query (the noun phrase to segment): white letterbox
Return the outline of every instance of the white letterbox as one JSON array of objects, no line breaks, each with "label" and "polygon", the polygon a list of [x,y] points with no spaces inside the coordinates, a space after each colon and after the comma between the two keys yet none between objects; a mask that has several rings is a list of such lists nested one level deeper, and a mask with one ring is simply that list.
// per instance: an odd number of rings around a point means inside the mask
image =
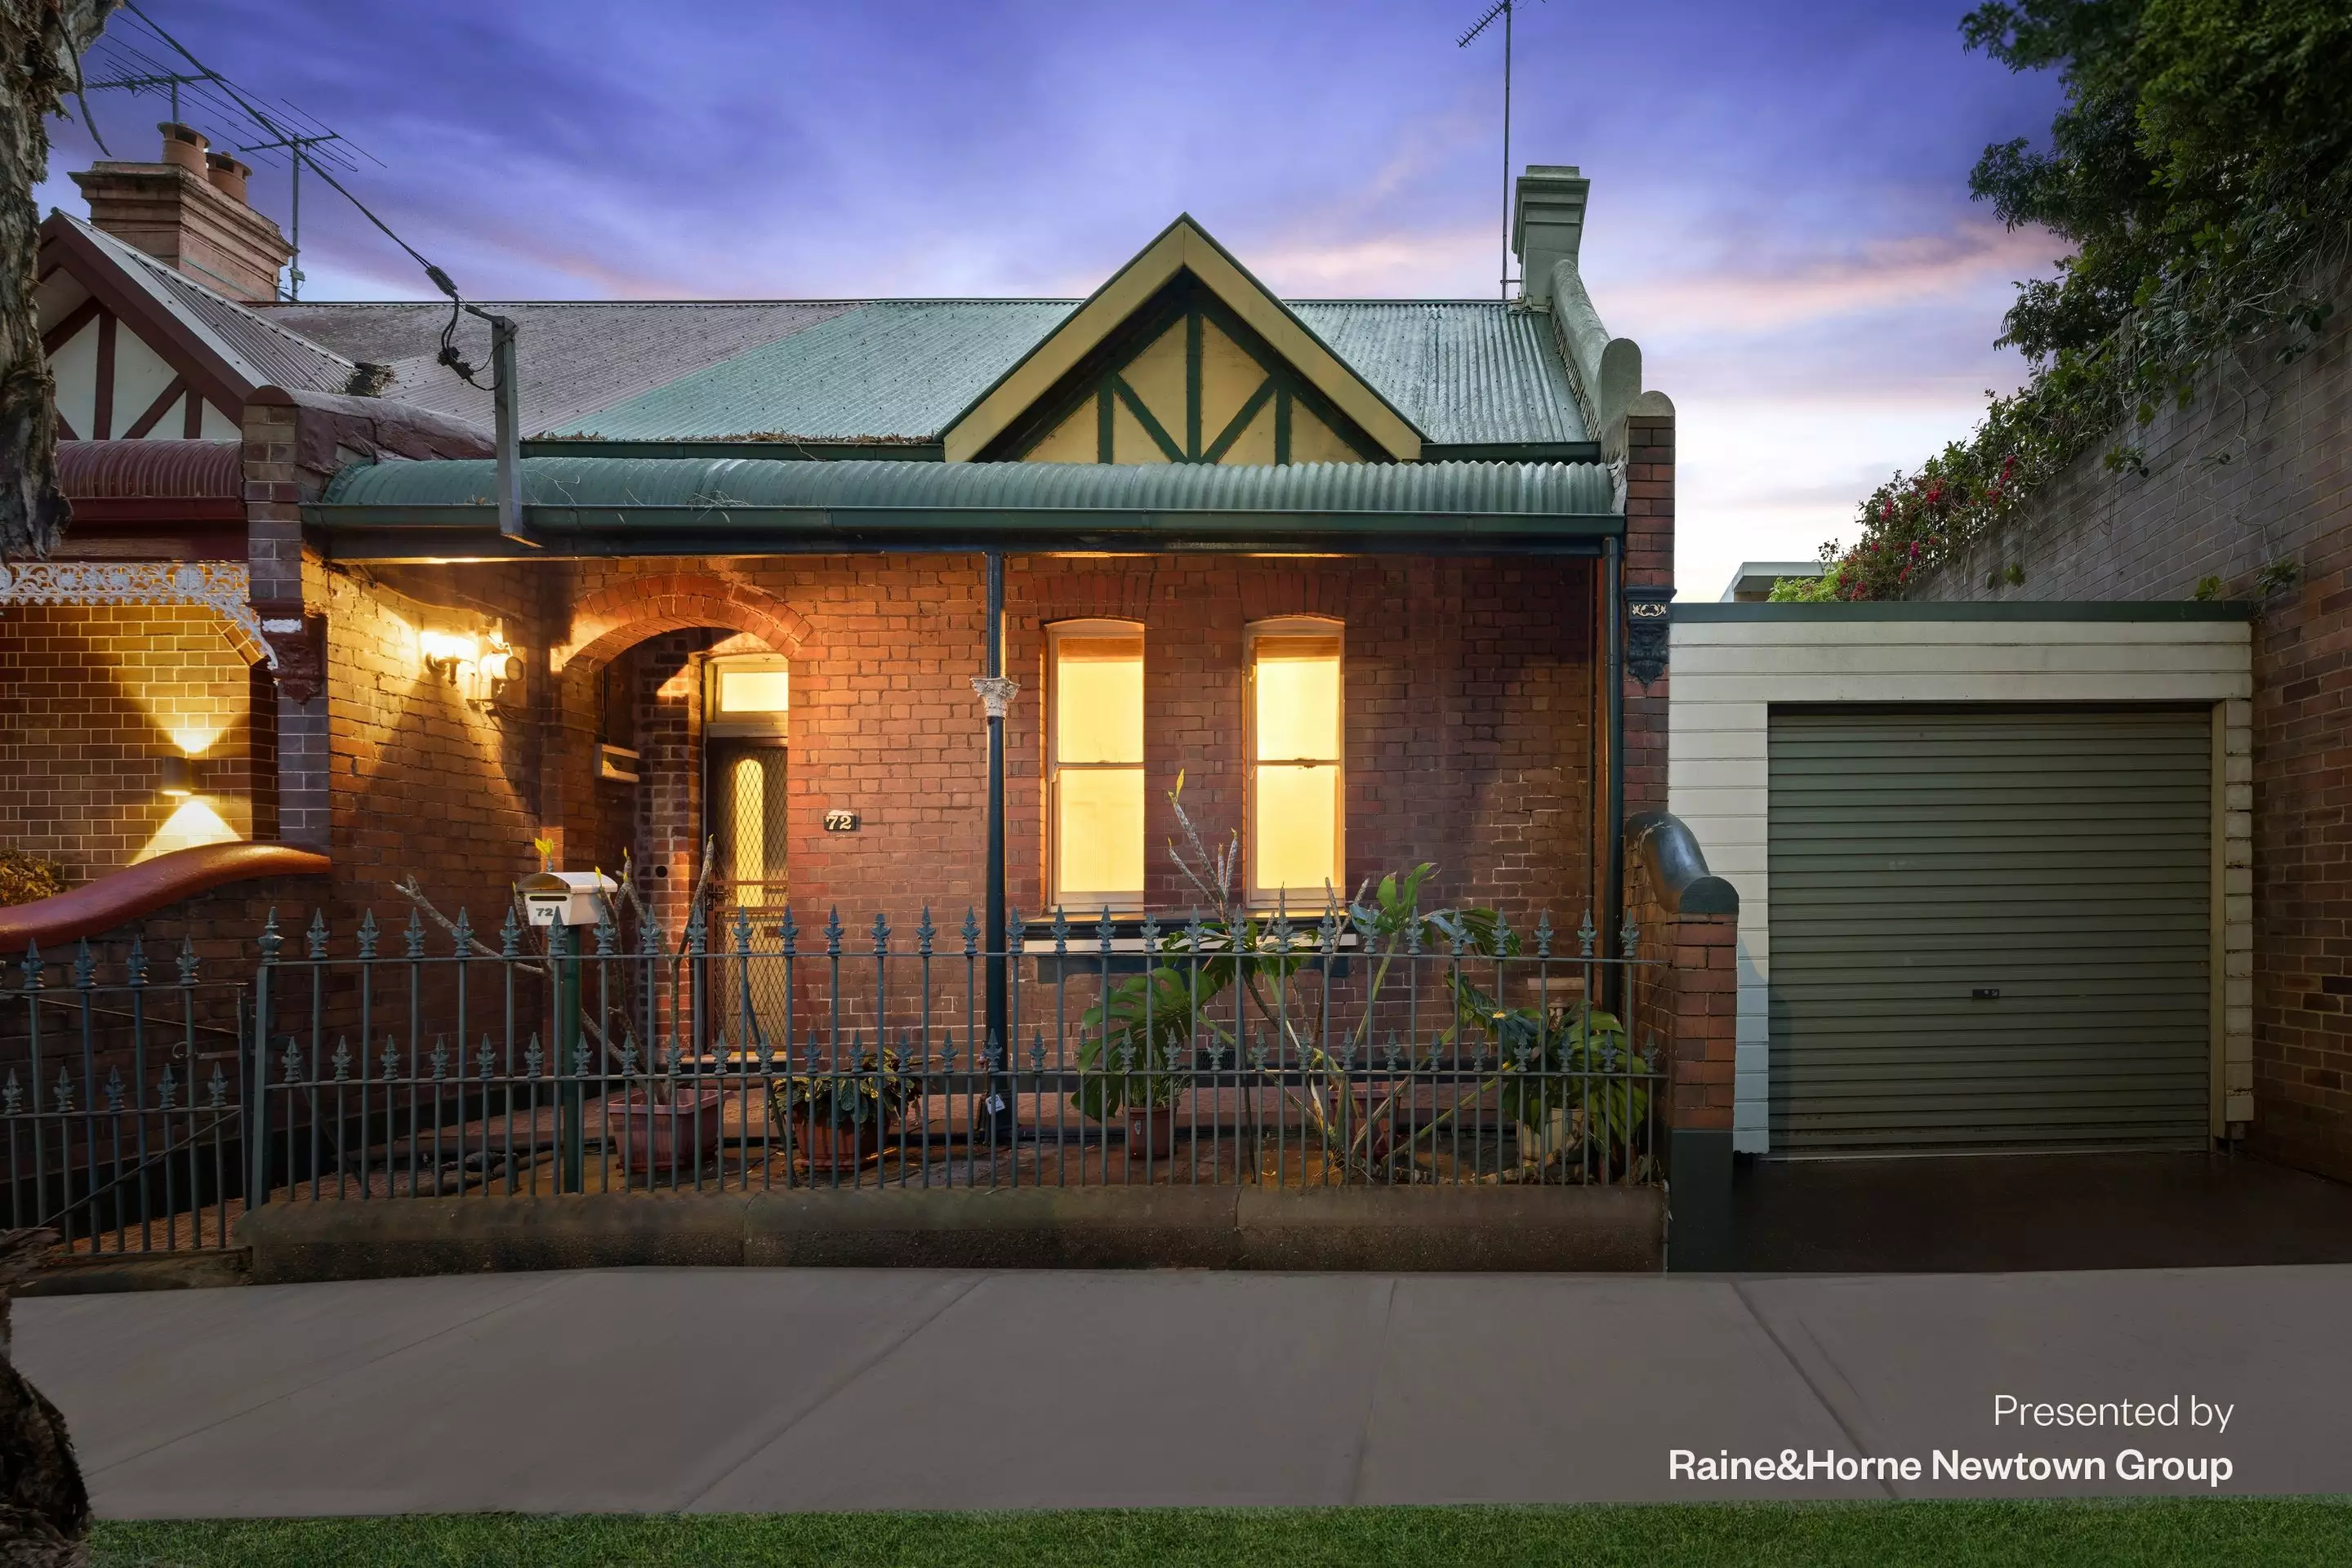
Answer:
[{"label": "white letterbox", "polygon": [[601,896],[619,890],[615,879],[593,872],[541,872],[523,879],[518,886],[524,900],[530,924],[534,927],[594,926],[603,919],[604,904]]}]

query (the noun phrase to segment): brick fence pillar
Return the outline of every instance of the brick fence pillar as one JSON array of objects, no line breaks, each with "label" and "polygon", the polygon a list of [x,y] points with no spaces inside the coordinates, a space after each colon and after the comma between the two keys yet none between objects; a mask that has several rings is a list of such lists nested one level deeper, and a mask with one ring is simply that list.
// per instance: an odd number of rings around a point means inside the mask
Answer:
[{"label": "brick fence pillar", "polygon": [[1655,1119],[1670,1194],[1669,1268],[1677,1270],[1718,1270],[1733,1268],[1736,1257],[1732,1208],[1738,900],[1731,885],[1710,873],[1688,827],[1667,813],[1652,811],[1628,822],[1629,914],[1640,927],[1639,963],[1633,978],[1633,1037],[1641,1049],[1662,1045],[1664,1101]]},{"label": "brick fence pillar", "polygon": [[1682,914],[1669,921],[1670,970],[1664,988],[1673,1028],[1666,1165],[1673,1192],[1670,1256],[1675,1269],[1721,1269],[1732,1266],[1731,1184],[1737,993],[1738,915],[1734,913]]}]

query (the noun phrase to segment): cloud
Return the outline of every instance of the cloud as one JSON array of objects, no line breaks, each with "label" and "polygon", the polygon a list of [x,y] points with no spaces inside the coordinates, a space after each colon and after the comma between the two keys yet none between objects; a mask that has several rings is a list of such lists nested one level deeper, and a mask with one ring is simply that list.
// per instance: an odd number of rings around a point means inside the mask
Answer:
[{"label": "cloud", "polygon": [[1947,303],[1974,305],[2019,277],[2048,268],[2054,242],[2041,230],[2007,231],[1999,223],[1966,221],[1946,231],[1868,239],[1844,251],[1751,262],[1732,259],[1700,271],[1622,277],[1594,285],[1597,294],[1605,292],[1609,316],[1662,323],[1670,331],[1767,332],[1803,325]]},{"label": "cloud", "polygon": [[1244,262],[1278,293],[1290,297],[1413,297],[1426,293],[1487,294],[1492,286],[1477,287],[1472,280],[1493,267],[1491,257],[1483,267],[1477,259],[1481,247],[1496,245],[1496,234],[1463,228],[1391,231],[1331,242],[1298,240],[1253,247]]}]

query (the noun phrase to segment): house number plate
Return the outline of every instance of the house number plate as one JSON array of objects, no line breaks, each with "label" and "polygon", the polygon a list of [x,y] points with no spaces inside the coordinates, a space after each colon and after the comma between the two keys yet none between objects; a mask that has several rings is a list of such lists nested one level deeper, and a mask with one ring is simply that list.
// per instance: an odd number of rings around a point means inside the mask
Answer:
[{"label": "house number plate", "polygon": [[856,811],[845,809],[832,809],[825,812],[824,819],[824,831],[837,833],[848,833],[859,831],[860,816]]}]

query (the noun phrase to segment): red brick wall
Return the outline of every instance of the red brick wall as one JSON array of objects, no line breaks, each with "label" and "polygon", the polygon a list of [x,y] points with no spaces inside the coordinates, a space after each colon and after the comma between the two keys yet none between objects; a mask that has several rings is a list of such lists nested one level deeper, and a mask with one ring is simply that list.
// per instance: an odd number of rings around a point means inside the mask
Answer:
[{"label": "red brick wall", "polygon": [[[1458,560],[1293,561],[1174,557],[1111,561],[1018,557],[1008,563],[1008,668],[1023,688],[1007,731],[1010,896],[1032,915],[1044,904],[1041,724],[1046,623],[1109,615],[1146,623],[1149,898],[1164,909],[1194,902],[1160,847],[1177,829],[1163,796],[1184,771],[1186,807],[1211,834],[1240,824],[1244,631],[1250,621],[1294,613],[1334,616],[1347,622],[1348,877],[1354,880],[1436,860],[1436,900],[1500,903],[1519,919],[1549,906],[1557,923],[1572,928],[1588,900],[1591,563]],[[790,723],[790,871],[795,911],[815,924],[834,904],[860,931],[877,909],[909,926],[926,902],[947,929],[983,895],[984,724],[969,679],[982,667],[982,565],[971,558],[846,558],[726,563],[728,577],[761,588],[805,621]],[[698,781],[685,762],[699,682],[680,673],[696,635],[663,630],[639,648],[640,863],[688,883],[698,847]],[[565,799],[587,802],[592,752],[566,757]],[[861,813],[859,833],[824,833],[823,812],[837,805]],[[626,565],[583,569],[583,594],[630,575]],[[585,806],[566,819],[576,835],[604,831]],[[679,689],[672,705],[650,695],[669,681]]]},{"label": "red brick wall", "polygon": [[418,637],[425,631],[468,632],[495,618],[531,663],[546,644],[538,628],[539,567],[472,566],[383,568],[379,574],[319,571],[315,595],[326,607],[327,727],[332,816],[331,842],[339,918],[355,918],[359,908],[373,906],[379,921],[404,922],[408,908],[390,884],[413,873],[446,913],[466,906],[478,927],[493,931],[504,915],[514,879],[538,868],[530,840],[539,833],[540,714],[532,692],[507,710],[483,707],[463,687],[426,669]]},{"label": "red brick wall", "polygon": [[184,803],[158,793],[160,763],[193,743],[199,800],[242,838],[254,836],[252,690],[247,660],[234,647],[219,615],[187,605],[27,606],[0,612],[0,844],[59,860],[77,882],[119,868],[148,848],[182,847],[156,837]]}]

